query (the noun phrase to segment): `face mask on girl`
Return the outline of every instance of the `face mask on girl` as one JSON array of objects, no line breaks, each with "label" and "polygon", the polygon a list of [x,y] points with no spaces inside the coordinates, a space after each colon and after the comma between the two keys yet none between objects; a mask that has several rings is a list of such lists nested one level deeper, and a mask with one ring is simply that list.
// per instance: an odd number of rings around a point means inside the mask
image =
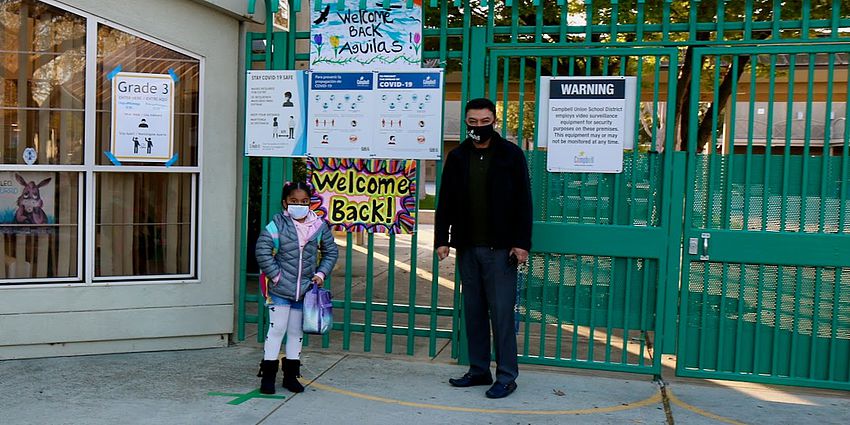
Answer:
[{"label": "face mask on girl", "polygon": [[306,217],[309,211],[309,205],[295,205],[291,204],[287,206],[287,210],[290,216],[295,219],[302,219]]}]

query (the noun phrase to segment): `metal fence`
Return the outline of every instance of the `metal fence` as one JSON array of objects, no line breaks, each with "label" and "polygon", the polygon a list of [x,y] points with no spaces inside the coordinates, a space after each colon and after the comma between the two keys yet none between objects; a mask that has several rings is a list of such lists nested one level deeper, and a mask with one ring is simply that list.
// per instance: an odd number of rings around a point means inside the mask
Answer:
[{"label": "metal fence", "polygon": [[[446,68],[450,82],[445,97],[462,103],[473,97],[488,96],[497,102],[503,133],[527,150],[535,203],[534,251],[523,282],[518,310],[521,362],[661,374],[660,352],[676,354],[679,375],[850,389],[850,315],[848,209],[848,82],[850,1],[701,0],[515,1],[423,0],[424,65]],[[438,342],[452,341],[452,355],[462,355],[459,292],[451,268],[440,273],[425,230],[413,238],[370,236],[359,246],[354,235],[343,236],[342,272],[330,284],[345,296],[335,305],[343,313],[325,347],[337,338],[345,350],[356,340],[368,351],[378,336],[388,353],[401,346],[414,355],[419,340],[427,342],[429,356],[439,352]],[[541,76],[636,76],[638,83],[635,148],[624,152],[623,174],[548,174],[536,119],[540,102],[537,82]],[[244,182],[254,181],[247,198],[262,200],[260,219],[247,220],[242,233],[266,219],[279,183],[292,172],[293,161],[266,159],[245,167]],[[276,69],[293,69],[309,56],[296,48],[310,33],[252,34],[253,39],[271,39],[276,53],[250,57]],[[241,315],[239,338],[246,322],[264,323],[261,307],[256,315]],[[291,16],[293,29],[306,2],[294,0]],[[414,1],[380,1],[385,6],[405,7]],[[260,302],[255,295],[246,294],[242,306]],[[316,1],[314,7],[337,3]]]}]

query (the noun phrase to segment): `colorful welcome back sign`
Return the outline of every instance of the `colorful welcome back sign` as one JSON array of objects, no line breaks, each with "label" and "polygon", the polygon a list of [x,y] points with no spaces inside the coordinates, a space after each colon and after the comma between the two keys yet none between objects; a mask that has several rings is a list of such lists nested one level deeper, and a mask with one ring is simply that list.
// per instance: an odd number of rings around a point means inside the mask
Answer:
[{"label": "colorful welcome back sign", "polygon": [[312,207],[318,215],[324,217],[335,230],[354,232],[364,231],[375,233],[412,233],[414,229],[416,210],[416,161],[353,159],[329,159],[309,158],[308,163],[308,171],[310,182],[316,190],[320,205]]},{"label": "colorful welcome back sign", "polygon": [[336,1],[330,2],[312,11],[312,20],[310,44],[310,70],[335,70],[365,68],[372,70],[397,70],[409,67],[416,68],[420,67],[423,38],[421,33],[422,23],[422,0],[415,0],[409,9],[406,2],[395,2],[390,9],[384,9],[382,0],[369,0],[364,9],[360,9],[361,0],[345,0],[344,7],[340,9]]}]

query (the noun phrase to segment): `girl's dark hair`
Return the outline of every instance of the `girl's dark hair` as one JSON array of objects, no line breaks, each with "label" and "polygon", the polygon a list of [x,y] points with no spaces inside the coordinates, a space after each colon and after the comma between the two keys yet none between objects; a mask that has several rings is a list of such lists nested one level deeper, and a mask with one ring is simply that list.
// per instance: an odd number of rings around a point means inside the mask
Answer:
[{"label": "girl's dark hair", "polygon": [[286,182],[283,187],[281,201],[285,201],[294,190],[302,190],[307,193],[308,197],[312,197],[313,193],[313,187],[308,183],[301,181],[294,182]]}]

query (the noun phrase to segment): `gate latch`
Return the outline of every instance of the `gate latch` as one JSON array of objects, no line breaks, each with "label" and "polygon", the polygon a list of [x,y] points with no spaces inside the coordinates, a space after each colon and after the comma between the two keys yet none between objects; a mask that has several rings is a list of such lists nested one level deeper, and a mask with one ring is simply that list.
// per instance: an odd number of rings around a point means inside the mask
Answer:
[{"label": "gate latch", "polygon": [[702,255],[698,258],[702,261],[709,261],[709,256],[708,252],[709,248],[709,242],[711,237],[711,233],[701,233],[702,245]]},{"label": "gate latch", "polygon": [[699,238],[694,237],[690,238],[689,237],[688,254],[691,255],[698,255],[699,253]]}]

